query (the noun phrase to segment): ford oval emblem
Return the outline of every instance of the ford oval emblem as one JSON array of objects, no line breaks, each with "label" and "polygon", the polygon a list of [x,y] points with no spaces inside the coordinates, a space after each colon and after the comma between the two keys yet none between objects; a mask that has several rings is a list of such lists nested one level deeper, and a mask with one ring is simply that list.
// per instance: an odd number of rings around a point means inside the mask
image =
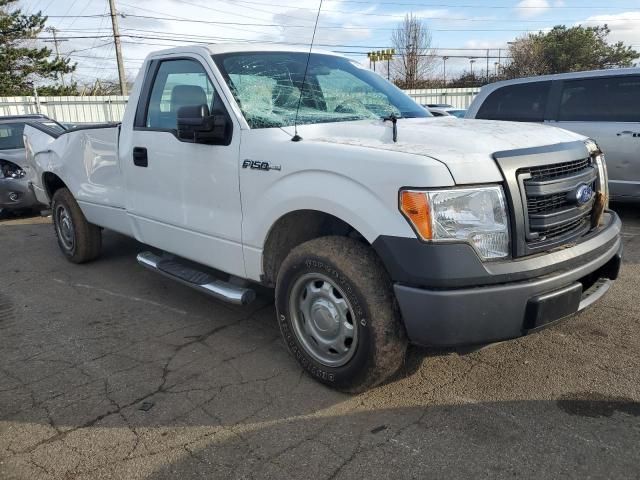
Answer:
[{"label": "ford oval emblem", "polygon": [[576,201],[579,205],[583,205],[589,202],[593,197],[595,192],[592,187],[586,184],[582,184],[575,191],[575,197],[574,197]]}]

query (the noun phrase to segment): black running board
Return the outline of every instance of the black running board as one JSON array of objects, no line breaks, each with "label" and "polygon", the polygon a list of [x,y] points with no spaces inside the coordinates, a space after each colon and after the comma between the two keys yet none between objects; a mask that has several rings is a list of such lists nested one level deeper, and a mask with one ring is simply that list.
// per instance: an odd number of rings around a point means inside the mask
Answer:
[{"label": "black running board", "polygon": [[178,261],[179,260],[163,258],[151,252],[140,252],[137,257],[138,263],[146,268],[157,272],[165,276],[204,293],[217,299],[227,302],[240,305],[245,305],[251,302],[255,299],[255,293],[253,290],[238,286],[221,280],[208,273],[196,269]]}]

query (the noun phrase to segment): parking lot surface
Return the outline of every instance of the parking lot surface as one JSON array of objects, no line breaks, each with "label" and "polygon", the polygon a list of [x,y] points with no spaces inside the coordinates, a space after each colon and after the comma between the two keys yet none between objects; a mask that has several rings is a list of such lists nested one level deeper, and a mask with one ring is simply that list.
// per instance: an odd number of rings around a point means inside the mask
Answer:
[{"label": "parking lot surface", "polygon": [[608,295],[592,309],[538,334],[474,351],[436,351],[411,348],[404,369],[393,381],[361,395],[351,396],[332,391],[303,374],[280,340],[272,299],[266,291],[249,307],[236,307],[218,302],[138,266],[134,256],[145,247],[120,235],[105,232],[103,258],[83,266],[71,265],[60,255],[49,220],[39,218],[3,221],[0,230],[0,479],[210,478],[639,478],[640,470],[640,209],[620,206],[624,224],[625,260],[621,276]]}]

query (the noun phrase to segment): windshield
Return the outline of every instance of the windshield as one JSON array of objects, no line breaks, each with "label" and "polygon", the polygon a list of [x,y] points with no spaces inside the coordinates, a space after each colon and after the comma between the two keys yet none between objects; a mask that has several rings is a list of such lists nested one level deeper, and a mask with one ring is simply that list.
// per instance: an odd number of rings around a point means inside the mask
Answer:
[{"label": "windshield", "polygon": [[399,118],[427,117],[432,116],[402,91],[376,74],[342,57],[320,54],[311,54],[305,85],[301,89],[308,55],[304,53],[284,52],[242,52],[212,56],[240,107],[247,122],[251,128],[265,128],[293,126],[299,101],[298,125],[306,124],[373,119],[394,115]]}]

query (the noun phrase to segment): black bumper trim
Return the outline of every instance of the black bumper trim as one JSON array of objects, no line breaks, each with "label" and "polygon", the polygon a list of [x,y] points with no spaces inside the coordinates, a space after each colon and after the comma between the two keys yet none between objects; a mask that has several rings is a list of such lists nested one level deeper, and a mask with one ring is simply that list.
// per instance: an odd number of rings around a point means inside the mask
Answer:
[{"label": "black bumper trim", "polygon": [[483,262],[470,245],[463,243],[426,243],[414,238],[379,236],[372,245],[381,259],[394,282],[407,286],[422,288],[461,288],[514,282],[528,280],[572,270],[610,250],[620,237],[621,221],[615,212],[609,210],[604,216],[604,226],[586,236],[577,243],[572,243],[561,248],[538,254],[509,260]]},{"label": "black bumper trim", "polygon": [[[484,344],[518,337],[545,326],[589,306],[601,297],[612,282],[604,282],[601,289],[595,293],[590,291],[591,285],[597,285],[600,279],[614,280],[617,276],[621,261],[622,249],[621,239],[617,238],[612,246],[596,258],[573,269],[531,280],[495,285],[456,289],[423,289],[396,284],[394,288],[408,335],[411,342],[419,345],[443,347]],[[549,305],[547,309],[535,314],[534,321],[531,321],[531,302],[554,298],[555,305]],[[577,298],[577,283],[580,287],[581,298]],[[587,293],[593,294],[591,298],[584,298]]]}]

